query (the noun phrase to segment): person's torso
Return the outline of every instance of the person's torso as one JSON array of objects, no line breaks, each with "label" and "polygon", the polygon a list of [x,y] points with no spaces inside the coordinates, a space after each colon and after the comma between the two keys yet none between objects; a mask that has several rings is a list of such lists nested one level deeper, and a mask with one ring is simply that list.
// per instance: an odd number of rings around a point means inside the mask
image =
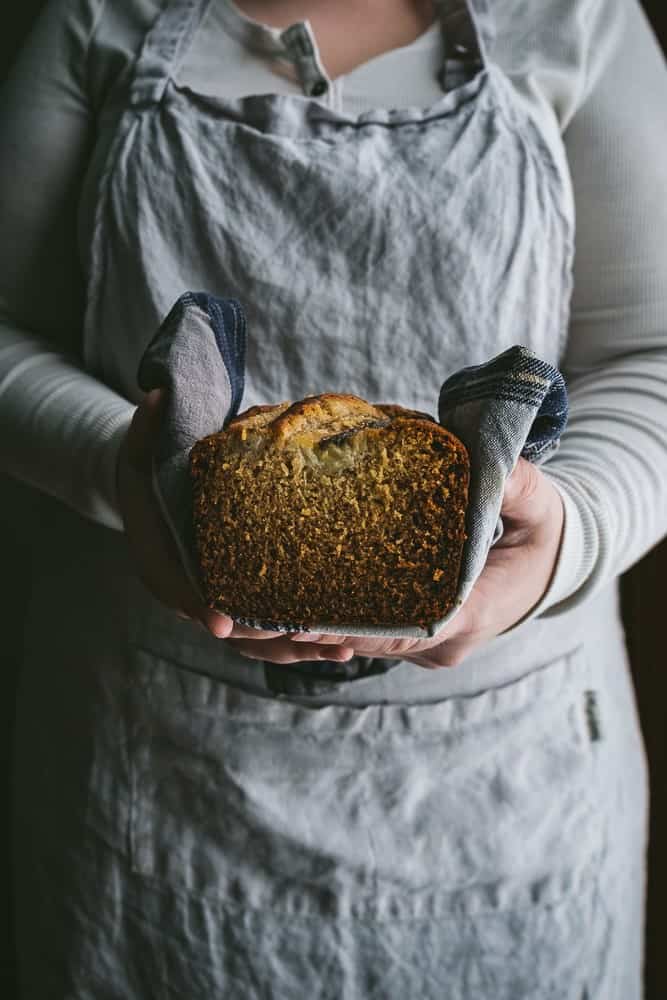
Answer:
[{"label": "person's torso", "polygon": [[[308,22],[299,22],[280,32],[247,22],[233,5],[177,2],[168,3],[147,35],[139,59],[101,121],[101,134],[82,201],[81,236],[89,284],[83,359],[94,374],[137,401],[136,369],[144,348],[177,297],[188,288],[240,300],[248,318],[248,348],[242,408],[328,391],[354,393],[374,402],[391,402],[436,414],[440,385],[455,369],[482,361],[517,342],[556,364],[565,343],[573,246],[573,211],[565,158],[517,98],[505,73],[484,58],[484,34],[491,29],[477,3],[444,2],[437,32],[427,31],[440,66],[431,80],[437,92],[423,103],[347,110],[324,72]],[[290,59],[299,94],[258,77],[257,88],[223,98],[195,72],[197,47],[215,44],[207,29],[211,16],[220,19],[247,51],[264,60],[266,72]],[[522,670],[512,651],[521,644],[500,641],[497,676]],[[151,615],[135,612],[140,631],[149,639]],[[152,630],[155,638],[166,633],[163,621]],[[385,55],[369,63],[381,67]]]},{"label": "person's torso", "polygon": [[[512,343],[523,342],[548,360],[556,361],[564,343],[571,205],[566,171],[494,66],[490,75],[460,72],[459,54],[444,63],[448,22],[437,23],[412,45],[371,59],[364,78],[387,80],[387,66],[405,65],[400,85],[404,103],[396,105],[397,93],[387,94],[385,106],[359,111],[364,66],[315,99],[305,96],[298,49],[309,36],[303,23],[293,39],[291,80],[282,74],[286,52],[275,54],[277,29],[252,31],[233,4],[211,4],[186,41],[159,102],[143,107],[137,96],[152,69],[146,59],[133,82],[134,98],[128,96],[126,80],[101,120],[100,138],[82,201],[80,235],[90,294],[83,356],[93,372],[137,401],[136,363],[156,327],[180,292],[190,287],[239,298],[249,316],[249,349],[244,406],[279,401],[318,391],[344,391],[434,412],[441,381],[456,368],[483,360]],[[217,96],[227,82],[221,45],[220,83],[201,81],[210,68],[210,50],[223,37],[266,75],[228,87],[229,98]],[[421,78],[412,72],[423,56],[426,66]],[[460,20],[461,4],[445,4],[455,14]]]}]

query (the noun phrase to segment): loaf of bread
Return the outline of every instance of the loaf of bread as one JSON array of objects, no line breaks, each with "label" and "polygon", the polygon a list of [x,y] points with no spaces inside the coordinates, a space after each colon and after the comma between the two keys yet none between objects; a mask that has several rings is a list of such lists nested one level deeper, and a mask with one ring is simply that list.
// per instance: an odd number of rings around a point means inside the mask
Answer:
[{"label": "loaf of bread", "polygon": [[326,393],[291,402],[251,407],[232,419],[223,430],[197,441],[190,454],[195,540],[203,590],[209,606],[235,617],[300,626],[324,625],[425,626],[442,618],[454,603],[462,556],[469,477],[469,458],[462,443],[427,414],[390,404],[371,404],[354,395]]}]

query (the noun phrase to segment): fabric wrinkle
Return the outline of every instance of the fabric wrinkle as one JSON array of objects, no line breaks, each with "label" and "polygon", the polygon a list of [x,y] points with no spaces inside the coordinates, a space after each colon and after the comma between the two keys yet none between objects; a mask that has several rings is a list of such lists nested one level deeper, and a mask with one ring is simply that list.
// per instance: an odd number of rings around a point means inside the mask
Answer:
[{"label": "fabric wrinkle", "polygon": [[[615,987],[623,957],[615,912],[632,882],[619,863],[630,834],[627,817],[617,843],[610,840],[615,795],[640,803],[640,782],[622,765],[618,726],[629,692],[614,689],[615,706],[598,699],[600,739],[592,739],[590,691],[612,690],[602,660],[587,655],[584,624],[545,648],[536,637],[498,636],[480,662],[477,690],[466,694],[406,662],[359,656],[352,664],[253,665],[169,613],[129,572],[128,552],[102,535],[91,537],[90,551],[108,575],[96,589],[67,562],[57,531],[47,542],[59,576],[42,583],[46,631],[29,637],[35,663],[48,655],[49,615],[77,636],[67,676],[51,680],[54,705],[79,707],[78,678],[86,676],[95,720],[81,825],[86,835],[71,855],[73,891],[66,899],[70,995],[240,997],[450,1000],[635,1000]],[[201,93],[178,74],[210,5],[202,0],[168,0],[147,33],[101,174],[87,268],[84,356],[88,369],[135,401],[166,374],[188,383],[187,406],[172,411],[173,442],[163,439],[154,468],[156,490],[186,559],[188,496],[169,491],[191,439],[244,407],[337,390],[432,413],[467,441],[480,472],[473,486],[465,586],[471,588],[497,535],[502,486],[520,453],[542,463],[555,447],[567,412],[564,385],[556,369],[566,335],[575,220],[566,167],[499,67],[488,60],[495,16],[486,0],[439,4],[446,34],[448,11],[466,34],[441,98],[429,107],[379,108],[351,116],[306,96],[263,94],[224,99]],[[192,361],[210,373],[212,391],[192,376]],[[306,84],[317,68],[315,45],[301,71]],[[169,338],[155,337],[176,301]],[[54,761],[65,753],[66,738],[52,740]],[[60,713],[48,731],[65,736]],[[86,597],[92,615],[76,616]]]}]

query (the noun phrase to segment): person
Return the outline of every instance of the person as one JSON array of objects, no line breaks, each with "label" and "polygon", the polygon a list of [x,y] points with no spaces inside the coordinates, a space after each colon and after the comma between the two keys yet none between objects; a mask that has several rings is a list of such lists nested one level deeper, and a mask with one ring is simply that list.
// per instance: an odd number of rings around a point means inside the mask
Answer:
[{"label": "person", "polygon": [[[546,6],[515,0],[364,0],[215,0],[50,0],[15,63],[1,96],[0,416],[3,469],[40,494],[31,531],[32,575],[17,725],[17,911],[20,967],[24,998],[272,997],[632,1000],[641,996],[647,790],[646,771],[618,608],[617,579],[664,534],[667,505],[667,198],[664,60],[637,0],[557,0]],[[568,382],[571,416],[559,449],[541,469],[521,459],[506,485],[504,531],[470,597],[443,633],[424,641],[254,631],[206,608],[189,587],[151,489],[151,459],[165,393],[140,393],[135,377],[141,354],[176,298],[188,288],[239,299],[248,315],[245,407],[332,390],[436,413],[438,388],[449,374],[520,342],[562,369]]]}]

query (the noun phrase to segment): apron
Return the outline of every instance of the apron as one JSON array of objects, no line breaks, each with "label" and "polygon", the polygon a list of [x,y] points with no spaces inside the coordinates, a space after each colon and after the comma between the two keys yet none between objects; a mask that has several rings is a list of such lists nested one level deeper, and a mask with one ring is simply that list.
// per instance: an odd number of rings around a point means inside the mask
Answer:
[{"label": "apron", "polygon": [[[20,944],[25,997],[113,1000],[228,998],[232,1000],[639,1000],[646,773],[624,661],[605,680],[603,656],[590,657],[576,629],[548,643],[505,635],[492,644],[495,681],[464,695],[452,689],[448,672],[362,662],[356,679],[331,675],[317,686],[281,686],[274,678],[286,668],[255,667],[160,608],[134,577],[124,539],[61,509],[51,513],[42,541],[26,655],[20,735]],[[315,99],[324,84],[315,41],[306,21],[285,31],[285,43],[312,98],[264,94],[227,101],[192,91],[178,71],[209,6],[200,0],[169,0],[147,34],[99,183],[89,251],[84,353],[86,368],[133,400],[140,397],[132,373],[157,326],[182,290],[198,288],[243,302],[249,326],[245,406],[333,390],[434,412],[444,375],[519,342],[556,364],[564,346],[571,281],[573,210],[564,152],[522,105],[505,74],[485,56],[493,27],[485,1],[442,4],[444,96],[429,108],[376,109],[354,117],[334,111]],[[617,663],[621,637],[609,629],[610,659]]]}]

